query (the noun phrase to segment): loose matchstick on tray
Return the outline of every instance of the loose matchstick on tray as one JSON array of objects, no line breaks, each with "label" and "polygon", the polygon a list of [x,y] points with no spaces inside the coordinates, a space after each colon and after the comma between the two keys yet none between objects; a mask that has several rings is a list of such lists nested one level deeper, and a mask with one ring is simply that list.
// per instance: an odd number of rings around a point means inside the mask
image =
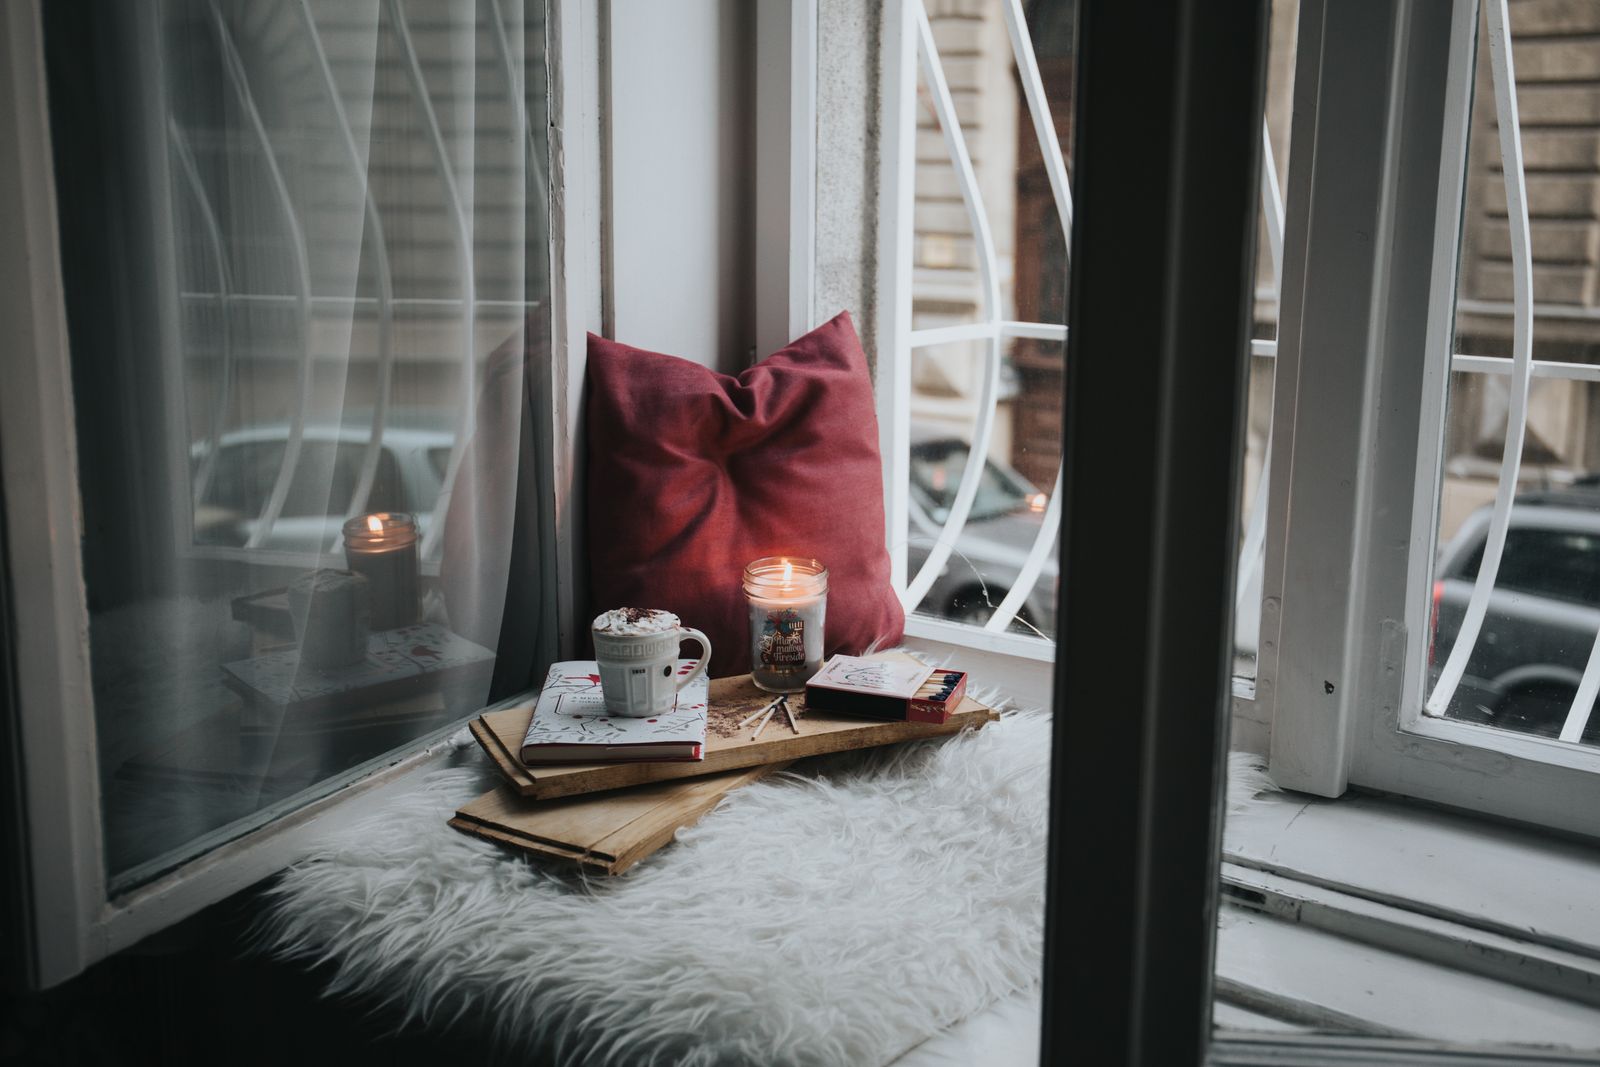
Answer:
[{"label": "loose matchstick on tray", "polygon": [[738,725],[741,728],[753,722],[775,707],[787,698],[780,695],[761,707],[741,721]]},{"label": "loose matchstick on tray", "polygon": [[751,740],[757,740],[777,709],[782,702],[781,698],[769,705],[764,714],[758,722],[755,730],[751,736]]},{"label": "loose matchstick on tray", "polygon": [[788,700],[789,695],[785,694],[776,699],[765,709],[765,713],[751,736],[751,740],[758,739],[768,723],[775,715],[778,709],[782,709],[793,733],[799,734],[798,726]]}]

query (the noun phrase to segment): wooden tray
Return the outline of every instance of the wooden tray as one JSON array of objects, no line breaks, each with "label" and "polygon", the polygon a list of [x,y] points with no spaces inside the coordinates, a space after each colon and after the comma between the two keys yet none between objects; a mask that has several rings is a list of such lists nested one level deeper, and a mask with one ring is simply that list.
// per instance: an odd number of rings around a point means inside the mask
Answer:
[{"label": "wooden tray", "polygon": [[736,724],[772,698],[745,676],[712,680],[705,758],[701,761],[578,764],[526,767],[518,755],[532,712],[531,702],[483,714],[469,724],[473,735],[502,772],[512,790],[526,798],[549,799],[618,788],[643,783],[695,777],[805,757],[952,734],[996,720],[999,714],[968,696],[945,724],[885,721],[802,710],[798,697],[792,697],[800,733],[794,734],[780,713],[769,722],[758,740],[749,740],[754,727],[736,729]]},{"label": "wooden tray", "polygon": [[509,785],[502,785],[462,807],[448,823],[454,828],[539,857],[573,863],[596,875],[618,875],[671,841],[678,829],[691,825],[716,806],[728,792],[789,765],[779,763],[734,770],[686,781],[668,781],[603,796],[586,796],[534,803],[518,795]]}]

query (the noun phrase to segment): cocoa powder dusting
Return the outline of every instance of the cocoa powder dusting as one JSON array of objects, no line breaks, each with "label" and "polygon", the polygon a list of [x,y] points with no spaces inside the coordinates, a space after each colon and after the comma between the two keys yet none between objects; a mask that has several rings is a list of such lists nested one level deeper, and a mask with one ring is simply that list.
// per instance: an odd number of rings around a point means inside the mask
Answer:
[{"label": "cocoa powder dusting", "polygon": [[[620,607],[601,616],[620,616],[620,622],[627,625],[635,625],[646,619],[652,619],[661,614],[660,609],[644,609],[633,607]],[[606,623],[598,628],[602,633],[611,630],[613,621],[618,621],[608,618]]]},{"label": "cocoa powder dusting", "polygon": [[735,738],[749,732],[748,728],[740,728],[739,723],[757,707],[760,703],[750,704],[742,702],[738,704],[713,706],[709,710],[707,725],[708,734],[723,739]]},{"label": "cocoa powder dusting", "polygon": [[[749,738],[760,720],[740,726],[741,722],[757,710],[771,703],[773,696],[764,692],[745,697],[738,697],[725,703],[715,703],[708,709],[707,734],[722,739]],[[771,737],[795,736],[781,706],[774,708],[772,719],[768,724],[768,731],[762,734],[760,740],[764,742]],[[801,718],[802,708],[792,696],[789,704],[797,723]],[[781,726],[781,732],[774,734],[770,731]]]}]

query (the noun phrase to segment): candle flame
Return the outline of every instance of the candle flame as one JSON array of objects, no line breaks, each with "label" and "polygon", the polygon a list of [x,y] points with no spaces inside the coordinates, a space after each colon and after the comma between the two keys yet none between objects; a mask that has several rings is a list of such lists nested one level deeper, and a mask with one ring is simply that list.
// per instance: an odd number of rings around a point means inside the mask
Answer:
[{"label": "candle flame", "polygon": [[1041,492],[1035,494],[1030,498],[1029,502],[1031,510],[1035,512],[1043,512],[1048,504],[1048,496]]},{"label": "candle flame", "polygon": [[792,583],[793,571],[793,566],[791,562],[784,560],[783,582],[786,587]]},{"label": "candle flame", "polygon": [[381,534],[384,529],[383,521],[378,515],[372,515],[367,518],[367,526],[372,533]]}]

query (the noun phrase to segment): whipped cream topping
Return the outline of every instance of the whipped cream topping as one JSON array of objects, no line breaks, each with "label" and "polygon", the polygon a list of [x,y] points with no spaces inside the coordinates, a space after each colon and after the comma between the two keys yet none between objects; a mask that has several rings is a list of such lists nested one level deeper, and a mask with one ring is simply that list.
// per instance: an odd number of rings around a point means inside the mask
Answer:
[{"label": "whipped cream topping", "polygon": [[667,632],[678,627],[681,621],[675,614],[661,609],[644,609],[625,607],[604,612],[595,618],[591,628],[597,633],[619,635],[643,635]]}]

